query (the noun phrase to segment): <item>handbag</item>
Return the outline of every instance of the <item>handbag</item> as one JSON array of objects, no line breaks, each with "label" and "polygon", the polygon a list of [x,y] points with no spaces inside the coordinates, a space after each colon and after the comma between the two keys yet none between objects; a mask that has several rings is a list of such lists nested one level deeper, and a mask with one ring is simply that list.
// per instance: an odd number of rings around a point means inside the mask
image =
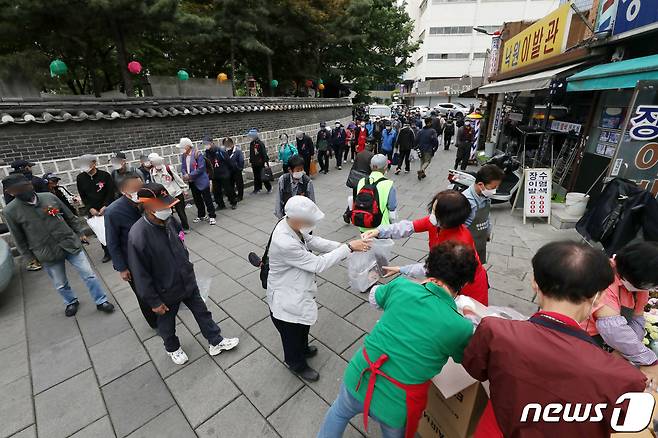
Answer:
[{"label": "handbag", "polygon": [[274,178],[272,170],[269,166],[266,166],[262,168],[261,173],[261,180],[264,181],[270,182],[274,180]]},{"label": "handbag", "polygon": [[400,154],[397,152],[396,151],[393,155],[391,162],[391,165],[398,165],[400,161]]},{"label": "handbag", "polygon": [[349,174],[346,182],[346,186],[353,189],[357,186],[359,181],[365,177],[368,176],[366,173],[353,168],[352,167]]},{"label": "handbag", "polygon": [[310,164],[310,176],[313,176],[318,174],[318,164],[316,160],[312,160]]},{"label": "handbag", "polygon": [[261,284],[263,289],[267,289],[267,285],[270,267],[269,266],[269,250],[271,243],[274,231],[278,225],[284,218],[281,218],[277,223],[271,233],[267,244],[265,250],[261,259],[260,271],[259,275],[261,280]]}]

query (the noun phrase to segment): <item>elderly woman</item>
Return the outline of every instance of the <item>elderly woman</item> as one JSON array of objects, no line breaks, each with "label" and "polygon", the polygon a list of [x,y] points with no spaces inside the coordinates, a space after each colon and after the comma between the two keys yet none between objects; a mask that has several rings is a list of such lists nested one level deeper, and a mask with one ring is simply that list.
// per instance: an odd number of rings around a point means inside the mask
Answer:
[{"label": "elderly woman", "polygon": [[[285,362],[293,373],[308,381],[318,381],[319,373],[307,365],[306,359],[317,354],[317,349],[308,345],[308,335],[310,326],[316,322],[318,311],[314,297],[317,290],[315,274],[325,271],[347,257],[351,252],[369,250],[367,241],[356,240],[346,244],[327,240],[310,234],[324,215],[313,201],[303,196],[292,196],[285,205],[285,216],[279,221],[272,234],[268,250],[269,260],[269,274],[267,282],[267,301],[270,308],[272,321],[280,334],[284,350]],[[323,255],[316,255],[311,251],[315,251]]]}]

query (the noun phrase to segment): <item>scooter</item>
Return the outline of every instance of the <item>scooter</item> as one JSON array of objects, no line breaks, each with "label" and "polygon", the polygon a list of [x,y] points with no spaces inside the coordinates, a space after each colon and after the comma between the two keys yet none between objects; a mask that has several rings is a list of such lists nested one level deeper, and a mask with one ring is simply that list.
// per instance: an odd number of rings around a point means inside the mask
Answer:
[{"label": "scooter", "polygon": [[[519,162],[508,154],[502,153],[491,158],[484,164],[492,164],[496,165],[504,171],[504,177],[502,182],[497,189],[495,194],[491,196],[492,203],[500,203],[509,202],[513,204],[520,186],[522,173]],[[476,176],[476,172],[471,172],[455,170],[449,170],[448,180],[452,185],[452,189],[462,192],[475,183]]]}]

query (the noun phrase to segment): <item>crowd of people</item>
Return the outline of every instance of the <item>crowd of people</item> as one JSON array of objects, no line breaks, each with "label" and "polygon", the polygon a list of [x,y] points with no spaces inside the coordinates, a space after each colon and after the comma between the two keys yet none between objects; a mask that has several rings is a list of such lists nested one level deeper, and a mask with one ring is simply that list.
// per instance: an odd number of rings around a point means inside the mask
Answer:
[{"label": "crowd of people", "polygon": [[[451,145],[450,121],[429,117],[418,127],[418,118],[409,114],[390,120],[335,121],[332,129],[323,122],[314,136],[298,130],[293,141],[284,133],[275,152],[284,169],[275,186],[268,150],[257,129],[249,129],[250,144],[244,154],[230,137],[218,144],[208,135],[198,145],[189,138],[180,138],[180,168],[155,153],[139,157],[139,167],[132,168],[123,152],[110,155],[111,174],[99,168],[99,159],[89,153],[78,158],[77,195],[69,193],[52,173],[40,178],[31,175],[32,162],[18,161],[11,165],[16,170],[2,181],[5,199],[4,219],[29,271],[44,268],[64,303],[66,316],[74,316],[81,305],[66,276],[65,261],[76,269],[100,313],[115,311],[82,248],[88,242],[75,210],[90,220],[103,219],[103,257],[134,292],[145,321],[161,336],[166,353],[176,365],[189,360],[176,334],[176,316],[182,303],[192,312],[212,356],[237,347],[239,339],[224,336],[201,296],[185,241],[190,228],[185,206],[189,190],[197,213],[192,223],[217,224],[217,209],[236,208],[243,199],[245,154],[253,173],[253,194],[276,191],[273,201],[277,221],[262,256],[251,253],[247,259],[259,269],[273,326],[280,334],[286,366],[298,377],[314,383],[322,376],[307,362],[318,350],[308,342],[310,328],[318,319],[316,276],[356,253],[369,251],[377,239],[404,239],[416,233],[427,233],[428,251],[425,262],[402,266],[382,266],[385,276],[400,275],[394,280],[365,289],[368,302],[383,313],[347,365],[337,397],[320,427],[318,438],[341,438],[350,419],[361,413],[380,424],[384,438],[414,437],[432,379],[452,357],[475,379],[490,382],[491,397],[475,433],[477,438],[511,436],[609,436],[609,415],[604,422],[520,424],[518,420],[527,403],[580,402],[614,403],[622,393],[642,391],[658,379],[658,356],[644,344],[644,307],[658,284],[658,242],[632,243],[610,259],[602,252],[582,243],[564,240],[543,245],[532,258],[532,285],[540,310],[524,322],[485,317],[476,327],[460,313],[454,298],[462,294],[486,306],[490,303],[485,251],[491,236],[490,201],[504,175],[494,164],[480,167],[473,185],[465,191],[441,190],[428,200],[427,214],[413,220],[398,220],[399,193],[388,172],[409,172],[411,151],[419,150],[421,181],[443,136],[445,150]],[[352,165],[346,185],[353,190],[343,219],[354,227],[355,238],[347,243],[324,239],[316,230],[325,215],[316,204],[313,171],[316,157],[320,173],[329,173],[332,158],[338,170],[349,160]],[[457,124],[457,165],[469,160],[458,151],[469,140],[466,125]]]}]

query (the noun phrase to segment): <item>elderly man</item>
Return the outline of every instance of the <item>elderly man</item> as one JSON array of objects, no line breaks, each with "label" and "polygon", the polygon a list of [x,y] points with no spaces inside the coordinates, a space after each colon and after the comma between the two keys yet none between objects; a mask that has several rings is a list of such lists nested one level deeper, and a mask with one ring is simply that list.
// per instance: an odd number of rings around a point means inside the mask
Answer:
[{"label": "elderly man", "polygon": [[185,197],[188,187],[174,168],[165,163],[164,159],[156,153],[150,153],[149,158],[153,166],[151,170],[151,176],[152,182],[163,185],[171,196],[179,200],[174,207],[185,233],[189,232],[189,225],[187,215],[185,211]]},{"label": "elderly man", "polygon": [[272,189],[270,181],[262,178],[265,167],[269,167],[269,159],[266,146],[260,138],[260,134],[256,128],[251,128],[247,134],[251,141],[249,147],[249,153],[250,163],[253,171],[254,185],[253,194],[259,193],[264,185],[268,193],[271,193]]},{"label": "elderly man", "polygon": [[[81,173],[76,176],[76,183],[78,192],[85,207],[86,217],[103,216],[106,207],[110,205],[115,198],[115,191],[114,180],[110,174],[102,170],[97,168],[97,159],[95,155],[85,154],[78,159]],[[106,246],[101,244],[104,254],[103,263],[110,262],[111,258]]]},{"label": "elderly man", "polygon": [[115,193],[118,198],[122,194],[118,191],[118,187],[120,184],[122,179],[128,174],[132,173],[136,170],[128,165],[126,153],[120,151],[110,154],[109,159],[110,164],[112,169],[111,175],[114,182],[115,189]]},{"label": "elderly man", "polygon": [[[307,364],[306,359],[317,354],[317,349],[308,345],[308,335],[310,327],[317,321],[317,305],[314,298],[317,291],[315,274],[325,271],[338,263],[354,251],[365,251],[370,247],[366,241],[356,240],[346,244],[327,240],[310,234],[319,222],[323,219],[324,215],[313,201],[304,196],[292,196],[285,205],[285,217],[276,225],[265,253],[269,256],[269,274],[267,282],[267,301],[270,308],[271,318],[281,337],[284,351],[285,362],[293,373],[308,381],[318,381],[319,373]],[[312,251],[319,251],[323,255],[315,255]]]},{"label": "elderly man", "polygon": [[304,170],[306,174],[310,176],[310,164],[315,153],[315,149],[313,141],[310,136],[309,136],[302,131],[297,129],[296,134],[296,145],[298,153],[304,160]]},{"label": "elderly man", "polygon": [[[49,190],[47,185],[47,181],[37,176],[33,175],[32,168],[37,164],[26,160],[20,159],[11,163],[12,170],[9,174],[22,174],[31,182],[36,192],[41,193],[48,192]],[[5,203],[7,204],[14,198],[6,192],[4,194]]]},{"label": "elderly man", "polygon": [[[181,154],[182,177],[185,182],[189,184],[198,213],[197,217],[192,222],[197,223],[207,220],[210,225],[216,225],[216,216],[214,204],[211,196],[209,175],[206,168],[207,164],[203,153],[199,151],[189,138],[180,138],[179,147]],[[206,217],[206,208],[208,214]]]},{"label": "elderly man", "polygon": [[76,315],[79,305],[79,301],[69,284],[65,268],[65,261],[69,262],[76,270],[84,282],[99,311],[110,313],[114,311],[114,306],[109,302],[103,289],[82,249],[81,241],[86,241],[80,224],[70,210],[52,193],[36,193],[31,183],[22,175],[11,175],[2,181],[4,189],[17,199],[4,208],[4,216],[14,241],[21,255],[30,260],[38,260],[43,266],[64,301],[65,307],[65,315],[69,317]]},{"label": "elderly man", "polygon": [[370,175],[360,180],[353,193],[353,211],[352,216],[354,225],[358,226],[362,232],[375,228],[381,225],[387,225],[395,221],[396,217],[397,201],[397,193],[395,188],[393,182],[385,177],[389,164],[388,157],[382,154],[378,154],[373,156],[370,162],[371,171]]}]

